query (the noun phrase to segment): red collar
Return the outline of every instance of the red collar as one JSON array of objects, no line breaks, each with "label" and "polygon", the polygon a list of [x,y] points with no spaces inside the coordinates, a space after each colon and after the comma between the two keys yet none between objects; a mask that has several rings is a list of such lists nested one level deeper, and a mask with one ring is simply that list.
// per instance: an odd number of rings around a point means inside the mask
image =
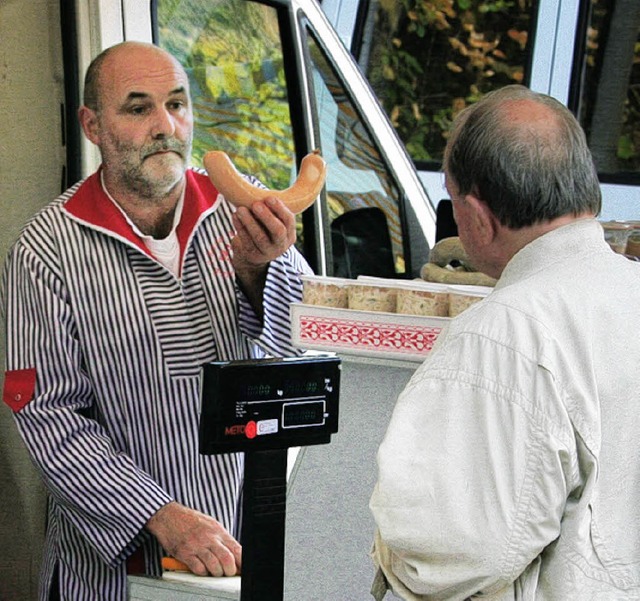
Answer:
[{"label": "red collar", "polygon": [[[75,194],[64,203],[64,210],[74,218],[88,226],[127,241],[148,255],[152,256],[144,242],[135,232],[122,213],[109,198],[103,190],[100,179],[100,169],[85,180]],[[186,186],[183,212],[176,231],[181,249],[181,261],[191,236],[202,219],[218,207],[220,201],[217,191],[207,176],[188,169],[186,173]]]}]

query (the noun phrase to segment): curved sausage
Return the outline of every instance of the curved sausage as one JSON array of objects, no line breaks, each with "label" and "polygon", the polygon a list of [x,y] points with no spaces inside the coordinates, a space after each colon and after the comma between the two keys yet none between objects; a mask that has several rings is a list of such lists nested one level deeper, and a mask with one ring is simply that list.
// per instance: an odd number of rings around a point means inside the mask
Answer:
[{"label": "curved sausage", "polygon": [[256,201],[264,199],[269,196],[276,196],[294,213],[300,213],[313,204],[321,190],[326,178],[326,163],[318,153],[307,154],[302,161],[297,179],[289,188],[279,191],[259,188],[251,184],[239,173],[226,153],[222,151],[209,151],[204,155],[203,162],[209,177],[215,187],[229,202],[238,207],[243,206],[248,207]]}]

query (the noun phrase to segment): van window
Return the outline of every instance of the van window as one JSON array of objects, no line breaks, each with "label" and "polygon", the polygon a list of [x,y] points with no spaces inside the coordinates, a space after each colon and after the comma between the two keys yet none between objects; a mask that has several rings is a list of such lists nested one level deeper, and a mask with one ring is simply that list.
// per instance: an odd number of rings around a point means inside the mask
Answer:
[{"label": "van window", "polygon": [[[543,2],[534,0],[503,1],[499,0],[467,0],[455,2],[424,2],[417,0],[398,2],[378,2],[370,0],[359,25],[360,39],[354,39],[354,52],[409,153],[420,169],[439,170],[448,129],[454,116],[463,108],[491,90],[513,83],[529,84],[535,27],[542,26],[552,30],[553,24],[537,22],[537,10]],[[602,182],[640,184],[640,4],[635,0],[589,0],[581,3],[578,19],[569,26],[564,22],[556,34],[575,46],[570,94],[567,103],[585,130]]]},{"label": "van window", "polygon": [[601,180],[605,182],[640,183],[640,5],[636,1],[628,2],[625,9],[625,2],[610,0],[592,0],[583,7],[582,21],[584,25],[582,36],[578,41],[578,59],[574,67],[572,93],[568,103],[576,112],[586,132]]},{"label": "van window", "polygon": [[410,155],[420,168],[437,170],[440,166],[448,130],[453,119],[459,111],[491,90],[509,84],[526,82],[534,16],[534,0],[521,0],[506,2],[501,0],[444,2],[424,2],[420,0],[405,0],[401,2],[377,2],[373,0],[369,3],[360,32],[363,38],[354,40],[356,56]]},{"label": "van window", "polygon": [[400,212],[400,192],[393,179],[372,136],[359,116],[345,89],[311,29],[307,29],[307,44],[313,76],[313,87],[323,154],[328,163],[326,190],[333,251],[334,276],[355,277],[362,274],[389,277],[405,273],[405,254]]},{"label": "van window", "polygon": [[[382,154],[357,111],[319,39],[302,13],[298,17],[307,36],[304,59],[299,57],[287,19],[292,18],[288,11],[254,2],[187,0],[156,0],[156,42],[181,61],[190,77],[195,118],[193,164],[201,167],[203,155],[214,148],[227,152],[239,171],[256,176],[271,189],[283,189],[290,185],[296,174],[296,152],[314,139],[328,165],[327,194],[317,208],[297,217],[297,246],[317,270],[344,277],[363,275],[404,277],[409,255],[403,235],[402,209],[403,195],[388,170]],[[322,258],[314,263],[314,255]]]},{"label": "van window", "polygon": [[267,187],[280,189],[288,186],[295,163],[292,129],[283,64],[283,54],[275,8],[252,2],[186,0],[157,0],[157,44],[173,54],[184,66],[189,76],[193,102],[195,124],[193,148],[193,164],[201,166],[204,153],[214,149],[226,151],[240,172],[257,176]]},{"label": "van window", "polygon": [[[283,47],[277,9],[257,2],[226,0],[211,2],[203,0],[156,0],[156,43],[170,52],[181,62],[189,76],[194,115],[194,129],[192,163],[201,168],[204,154],[210,150],[221,150],[227,153],[239,171],[256,177],[266,186],[275,190],[285,189],[293,182],[297,173],[294,137],[285,71]],[[309,258],[313,251],[305,251],[305,231],[302,215],[296,217],[296,247]]]}]

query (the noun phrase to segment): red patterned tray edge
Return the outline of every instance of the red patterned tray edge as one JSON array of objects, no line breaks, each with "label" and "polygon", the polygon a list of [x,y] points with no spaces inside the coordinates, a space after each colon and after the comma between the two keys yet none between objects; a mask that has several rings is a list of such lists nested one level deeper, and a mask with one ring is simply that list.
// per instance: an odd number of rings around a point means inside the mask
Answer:
[{"label": "red patterned tray edge", "polygon": [[300,347],[330,350],[339,350],[370,355],[403,356],[407,358],[423,358],[431,349],[447,320],[385,314],[343,310],[333,310],[328,308],[305,305],[292,305],[294,340]]}]

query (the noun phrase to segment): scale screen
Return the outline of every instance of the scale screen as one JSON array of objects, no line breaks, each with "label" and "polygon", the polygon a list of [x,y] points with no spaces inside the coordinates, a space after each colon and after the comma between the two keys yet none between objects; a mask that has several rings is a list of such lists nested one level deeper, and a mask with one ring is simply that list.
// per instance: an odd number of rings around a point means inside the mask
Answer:
[{"label": "scale screen", "polygon": [[283,406],[283,415],[282,422],[283,428],[295,428],[309,426],[320,426],[325,423],[326,407],[325,401],[316,401],[285,403]]},{"label": "scale screen", "polygon": [[203,367],[202,390],[202,409],[200,419],[200,452],[204,454],[231,452],[244,452],[254,449],[275,449],[328,443],[332,434],[338,431],[338,404],[340,369],[340,358],[327,356],[249,360],[209,363]]}]

